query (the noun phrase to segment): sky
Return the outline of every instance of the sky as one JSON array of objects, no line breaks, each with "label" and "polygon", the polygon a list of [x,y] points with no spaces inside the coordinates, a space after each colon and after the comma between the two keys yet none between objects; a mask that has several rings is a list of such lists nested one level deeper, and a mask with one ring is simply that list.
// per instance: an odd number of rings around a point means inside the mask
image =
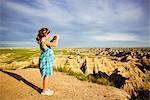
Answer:
[{"label": "sky", "polygon": [[88,47],[150,47],[150,7],[149,9],[150,4],[150,0],[0,0],[0,47],[14,47],[12,46],[21,47],[38,47],[37,42],[36,44],[35,38],[37,34],[39,29],[43,27],[48,27],[51,31],[51,38],[55,34],[59,34],[60,39],[58,47],[62,48],[62,47],[66,48],[67,47],[75,48]]}]

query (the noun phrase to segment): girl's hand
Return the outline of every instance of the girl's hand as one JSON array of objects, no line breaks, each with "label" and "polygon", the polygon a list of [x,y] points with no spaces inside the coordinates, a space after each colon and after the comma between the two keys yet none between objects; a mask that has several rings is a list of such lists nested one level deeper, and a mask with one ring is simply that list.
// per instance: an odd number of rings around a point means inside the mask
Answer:
[{"label": "girl's hand", "polygon": [[54,40],[58,40],[59,39],[59,35],[57,34],[54,35]]},{"label": "girl's hand", "polygon": [[57,36],[55,36],[54,35],[53,40],[56,40],[57,38]]}]

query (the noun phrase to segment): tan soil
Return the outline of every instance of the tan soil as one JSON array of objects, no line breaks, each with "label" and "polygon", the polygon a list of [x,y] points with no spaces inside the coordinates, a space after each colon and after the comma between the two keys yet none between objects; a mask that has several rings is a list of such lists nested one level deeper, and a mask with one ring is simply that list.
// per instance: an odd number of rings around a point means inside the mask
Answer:
[{"label": "tan soil", "polygon": [[42,88],[42,79],[40,75],[39,69],[34,69],[30,68],[30,69],[8,70],[6,70],[0,71],[0,96],[1,100],[46,100],[128,100],[128,94],[122,90],[114,87],[108,86],[100,85],[93,83],[85,81],[81,81],[76,78],[72,76],[67,75],[63,73],[57,72],[54,71],[53,75],[50,77],[49,86],[51,89],[55,91],[54,95],[52,96],[44,96],[39,93]]}]

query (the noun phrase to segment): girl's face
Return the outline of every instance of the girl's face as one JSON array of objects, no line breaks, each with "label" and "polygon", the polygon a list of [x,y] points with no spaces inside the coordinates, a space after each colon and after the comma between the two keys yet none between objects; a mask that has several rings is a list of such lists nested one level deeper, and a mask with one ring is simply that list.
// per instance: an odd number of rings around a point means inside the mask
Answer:
[{"label": "girl's face", "polygon": [[49,39],[50,35],[50,31],[46,36],[46,39]]}]

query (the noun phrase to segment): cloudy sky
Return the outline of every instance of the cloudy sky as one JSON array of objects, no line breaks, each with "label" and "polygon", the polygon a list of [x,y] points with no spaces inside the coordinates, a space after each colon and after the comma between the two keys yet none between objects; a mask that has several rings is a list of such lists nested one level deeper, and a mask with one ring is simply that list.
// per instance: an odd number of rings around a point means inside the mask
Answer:
[{"label": "cloudy sky", "polygon": [[150,16],[149,12],[150,0],[1,0],[0,7],[0,47],[7,46],[37,46],[35,39],[36,34],[41,27],[48,27],[51,31],[52,37],[56,33],[60,35],[60,40],[59,47],[150,47],[150,24],[149,26],[150,20]]}]

